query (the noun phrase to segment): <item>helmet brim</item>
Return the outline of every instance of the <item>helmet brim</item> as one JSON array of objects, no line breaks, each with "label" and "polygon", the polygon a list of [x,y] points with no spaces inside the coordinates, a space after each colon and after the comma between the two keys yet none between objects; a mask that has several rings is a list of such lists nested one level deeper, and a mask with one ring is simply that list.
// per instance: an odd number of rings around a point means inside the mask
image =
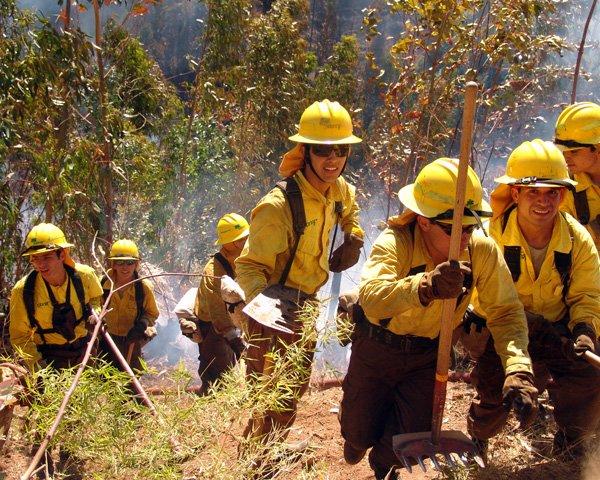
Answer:
[{"label": "helmet brim", "polygon": [[110,261],[119,260],[134,260],[138,261],[141,259],[136,257],[130,256],[111,256],[113,257],[108,257],[106,258]]},{"label": "helmet brim", "polygon": [[565,179],[556,179],[556,181],[538,181],[530,183],[519,183],[519,179],[505,175],[504,175],[493,180],[497,183],[512,186],[537,187],[548,187],[552,188],[559,187],[569,188],[577,186],[577,182],[569,178]]},{"label": "helmet brim", "polygon": [[[441,212],[437,209],[433,208],[424,204],[419,204],[416,200],[414,194],[414,184],[409,184],[399,190],[398,196],[402,204],[411,211],[426,218],[436,218]],[[478,221],[475,217],[467,215],[463,215],[462,225],[478,225]],[[488,212],[492,211],[490,206],[486,201],[482,199],[481,204],[476,210]],[[447,220],[442,220],[443,223],[452,223],[451,219]]]},{"label": "helmet brim", "polygon": [[244,232],[243,232],[239,235],[234,238],[235,239],[230,240],[227,242],[220,242],[219,240],[215,241],[214,245],[216,246],[223,245],[227,243],[232,243],[241,239],[249,236],[249,232],[248,230]]},{"label": "helmet brim", "polygon": [[327,145],[346,144],[356,144],[362,142],[362,139],[354,135],[334,140],[327,140],[316,138],[306,137],[299,134],[294,135],[287,138],[294,142],[300,143],[313,144],[323,144]]},{"label": "helmet brim", "polygon": [[75,246],[69,243],[63,243],[59,244],[50,246],[43,246],[40,248],[30,247],[24,251],[21,255],[23,257],[28,257],[32,255],[50,252],[62,249],[67,249]]}]

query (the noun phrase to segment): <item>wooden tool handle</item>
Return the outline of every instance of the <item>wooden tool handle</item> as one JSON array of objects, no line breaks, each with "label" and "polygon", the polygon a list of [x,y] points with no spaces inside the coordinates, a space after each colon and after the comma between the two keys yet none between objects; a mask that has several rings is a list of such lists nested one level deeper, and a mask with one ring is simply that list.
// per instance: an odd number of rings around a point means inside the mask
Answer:
[{"label": "wooden tool handle", "polygon": [[[451,261],[459,259],[462,230],[462,222],[465,204],[465,196],[467,177],[471,151],[478,85],[474,82],[468,82],[465,87],[465,102],[464,106],[459,160],[455,199],[452,222],[452,227],[448,259]],[[452,338],[453,317],[456,306],[456,299],[444,299],[442,306],[441,323],[434,392],[432,423],[432,441],[435,445],[439,442],[445,402]]]},{"label": "wooden tool handle", "polygon": [[589,351],[587,351],[583,353],[585,360],[592,365],[597,368],[600,369],[600,356],[597,355]]}]

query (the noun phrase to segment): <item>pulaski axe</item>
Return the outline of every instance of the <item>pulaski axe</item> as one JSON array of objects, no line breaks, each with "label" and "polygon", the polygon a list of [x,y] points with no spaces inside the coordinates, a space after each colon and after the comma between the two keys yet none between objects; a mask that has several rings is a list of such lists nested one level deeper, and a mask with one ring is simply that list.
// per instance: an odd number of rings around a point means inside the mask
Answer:
[{"label": "pulaski axe", "polygon": [[[466,464],[470,455],[482,468],[484,464],[473,442],[461,431],[441,431],[446,396],[452,337],[452,319],[456,304],[456,299],[445,299],[442,306],[441,323],[433,399],[432,427],[430,432],[422,432],[401,434],[393,436],[393,449],[395,454],[409,472],[412,472],[411,464],[418,463],[425,472],[426,468],[423,459],[429,458],[437,471],[441,469],[437,456],[438,454],[453,468],[459,460]],[[467,82],[466,87],[457,182],[448,260],[457,261],[459,257],[463,215],[465,206],[465,191],[472,140],[476,99],[478,85],[474,82]]]}]

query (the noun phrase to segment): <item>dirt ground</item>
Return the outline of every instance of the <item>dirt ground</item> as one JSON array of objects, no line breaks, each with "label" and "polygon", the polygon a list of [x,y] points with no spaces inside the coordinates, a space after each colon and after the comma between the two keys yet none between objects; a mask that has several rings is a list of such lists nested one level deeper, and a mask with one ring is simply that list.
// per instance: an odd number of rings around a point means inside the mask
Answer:
[{"label": "dirt ground", "polygon": [[[405,471],[400,475],[403,480],[447,479],[458,480],[600,480],[600,451],[588,460],[588,465],[583,467],[573,464],[559,462],[549,457],[549,448],[552,442],[553,423],[550,418],[535,430],[524,434],[516,431],[515,424],[509,425],[501,436],[493,440],[490,446],[488,467],[484,469],[474,468],[470,471],[463,469],[457,472],[437,473],[431,469],[425,474],[418,470],[410,474]],[[342,393],[339,386],[325,390],[312,390],[301,400],[298,418],[290,436],[290,441],[308,439],[315,451],[311,458],[320,466],[323,480],[369,480],[373,478],[366,458],[357,465],[351,466],[344,463],[342,456],[343,441],[340,435],[337,412]],[[473,389],[465,383],[450,383],[448,401],[443,428],[465,430],[465,414],[473,394]],[[17,480],[28,464],[27,452],[13,450],[10,440],[0,458],[0,480]],[[191,464],[183,469],[190,473],[195,470]],[[192,479],[196,478],[187,474],[181,478]],[[301,478],[299,473],[288,478]]]}]

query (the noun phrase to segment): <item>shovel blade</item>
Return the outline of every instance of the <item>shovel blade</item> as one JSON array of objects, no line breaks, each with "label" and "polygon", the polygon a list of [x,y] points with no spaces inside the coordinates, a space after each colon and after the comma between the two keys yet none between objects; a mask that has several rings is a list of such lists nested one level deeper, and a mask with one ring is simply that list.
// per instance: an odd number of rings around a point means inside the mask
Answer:
[{"label": "shovel blade", "polygon": [[281,311],[279,299],[267,296],[261,293],[243,308],[243,312],[260,324],[274,330],[292,335],[294,332],[287,326],[288,322],[284,318]]},{"label": "shovel blade", "polygon": [[[429,458],[434,465],[435,469],[440,470],[440,463],[436,455],[446,459],[452,458],[451,454],[455,454],[461,457],[471,457],[482,467],[484,467],[483,461],[479,455],[476,447],[473,443],[464,433],[454,430],[449,431],[442,431],[438,443],[433,444],[431,432],[422,432],[401,434],[393,436],[393,450],[396,456],[404,465],[409,464],[419,464],[424,470],[424,459]],[[451,467],[453,462],[449,462]]]}]

